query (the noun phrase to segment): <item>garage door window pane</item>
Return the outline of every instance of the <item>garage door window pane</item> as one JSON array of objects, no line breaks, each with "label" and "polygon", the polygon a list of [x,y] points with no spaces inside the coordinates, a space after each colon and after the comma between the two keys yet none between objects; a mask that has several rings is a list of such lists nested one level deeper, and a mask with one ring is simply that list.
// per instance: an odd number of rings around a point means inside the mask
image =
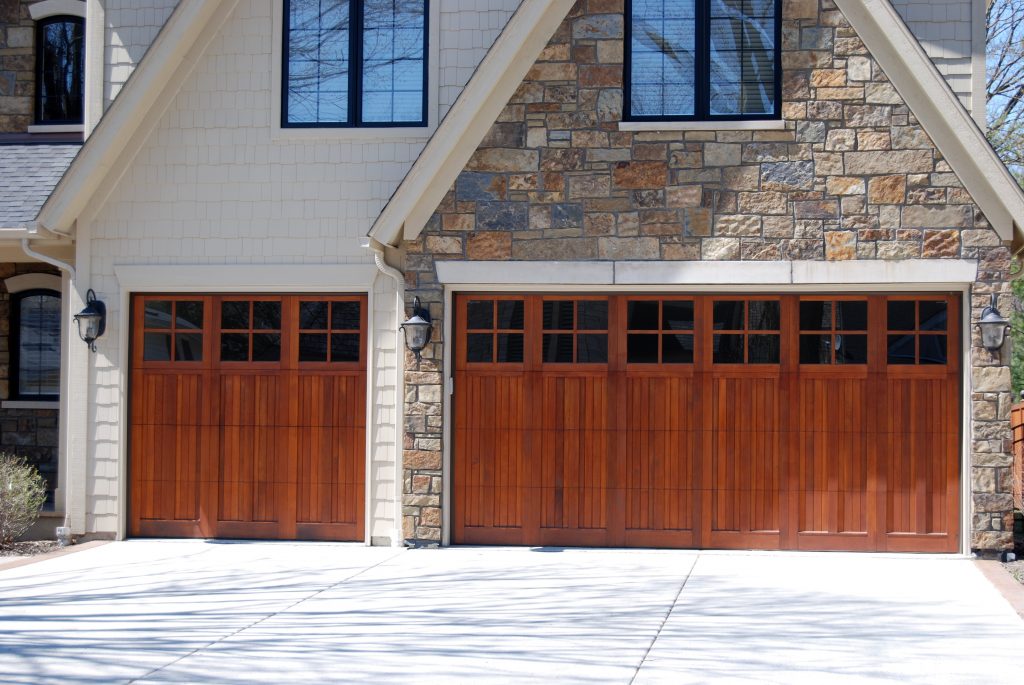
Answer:
[{"label": "garage door window pane", "polygon": [[493,328],[493,300],[472,300],[467,303],[467,329],[472,330],[489,330]]},{"label": "garage door window pane", "polygon": [[607,363],[608,359],[608,343],[606,334],[581,334],[577,336],[577,363]]},{"label": "garage door window pane", "polygon": [[249,334],[227,333],[221,334],[221,361],[229,362],[248,361],[249,355]]},{"label": "garage door window pane", "polygon": [[800,335],[800,364],[832,364],[832,336],[828,335]]},{"label": "garage door window pane", "polygon": [[150,329],[167,329],[171,328],[171,320],[172,302],[164,300],[151,300],[145,303],[145,328]]},{"label": "garage door window pane", "polygon": [[334,302],[331,306],[332,314],[331,327],[335,330],[359,330],[361,326],[361,304],[358,302]]},{"label": "garage door window pane", "polygon": [[866,335],[848,335],[838,335],[835,337],[836,343],[836,363],[841,364],[867,364],[867,350],[868,344]]},{"label": "garage door window pane", "polygon": [[608,303],[605,301],[579,301],[577,304],[578,308],[577,317],[577,328],[581,330],[607,330],[608,324]]},{"label": "garage door window pane", "polygon": [[262,302],[258,301],[253,303],[253,328],[259,330],[279,330],[281,319],[281,307],[280,302]]},{"label": "garage door window pane", "polygon": [[825,301],[802,301],[800,304],[800,326],[801,330],[812,331],[826,331],[832,329],[832,303]]},{"label": "garage door window pane", "polygon": [[915,314],[915,301],[889,301],[887,304],[887,321],[888,329],[894,331],[910,331],[915,330],[916,319]]},{"label": "garage door window pane", "polygon": [[574,316],[574,301],[545,301],[543,305],[543,328],[546,330],[569,330],[573,329]]},{"label": "garage door window pane", "polygon": [[571,334],[543,334],[543,360],[547,363],[572,363],[573,359],[573,340],[574,336]]},{"label": "garage door window pane", "polygon": [[304,333],[299,335],[299,362],[327,362],[327,346],[328,338],[327,334],[308,334]]},{"label": "garage door window pane", "polygon": [[836,315],[835,328],[839,330],[852,330],[863,331],[867,330],[868,325],[867,321],[868,317],[868,305],[866,301],[840,301],[835,303],[836,307]]},{"label": "garage door window pane", "polygon": [[498,302],[497,311],[498,315],[497,328],[509,330],[522,330],[524,327],[524,302],[520,300],[503,300]]},{"label": "garage door window pane", "polygon": [[489,363],[493,362],[493,335],[489,333],[485,334],[471,333],[466,336],[466,342],[467,362],[474,363]]},{"label": "garage door window pane", "polygon": [[914,365],[916,360],[915,345],[916,339],[914,335],[888,335],[888,364],[893,365]]},{"label": "garage door window pane", "polygon": [[192,329],[202,329],[203,325],[203,303],[198,301],[180,301],[176,303],[176,328],[181,329],[191,328]]},{"label": "garage door window pane", "polygon": [[923,331],[943,331],[947,330],[947,306],[945,301],[921,301],[919,304],[919,329]]},{"label": "garage door window pane", "polygon": [[176,334],[175,339],[176,346],[175,361],[202,361],[202,334],[192,333],[186,333],[184,334]]},{"label": "garage door window pane", "polygon": [[524,339],[523,334],[497,334],[498,348],[497,363],[519,363],[523,362],[524,356]]},{"label": "garage door window pane", "polygon": [[922,335],[920,338],[920,364],[925,365],[942,365],[948,363],[947,346],[947,339],[945,335]]},{"label": "garage door window pane", "polygon": [[717,334],[713,336],[713,361],[717,364],[742,364],[744,361],[744,335],[722,334]]},{"label": "garage door window pane", "polygon": [[305,330],[326,330],[328,327],[328,302],[301,302],[299,309],[299,328]]},{"label": "garage door window pane", "polygon": [[221,327],[224,329],[232,329],[236,330],[249,328],[249,302],[245,301],[224,301],[221,306]]},{"label": "garage door window pane", "polygon": [[167,333],[157,333],[147,332],[144,336],[144,344],[143,359],[146,361],[171,361],[171,334]]},{"label": "garage door window pane", "polygon": [[749,302],[749,329],[754,330],[778,330],[780,327],[780,303],[777,301],[759,301],[755,300]]},{"label": "garage door window pane", "polygon": [[627,362],[637,364],[657,364],[659,360],[658,339],[658,335],[642,334],[630,334],[627,338]]},{"label": "garage door window pane", "polygon": [[629,330],[658,330],[659,301],[630,301],[627,305],[627,326]]},{"label": "garage door window pane", "polygon": [[667,334],[662,336],[662,342],[663,346],[662,355],[662,362],[666,364],[692,364],[694,355],[693,335],[674,334]]},{"label": "garage door window pane", "polygon": [[663,310],[662,327],[666,330],[694,330],[694,303],[691,301],[665,301],[663,304]]},{"label": "garage door window pane", "polygon": [[359,335],[348,333],[335,333],[331,335],[331,361],[336,363],[343,362],[355,362],[359,361]]},{"label": "garage door window pane", "polygon": [[252,335],[252,361],[257,362],[276,362],[280,360],[280,334],[270,334],[258,333]]},{"label": "garage door window pane", "polygon": [[748,363],[753,364],[778,364],[780,357],[780,335],[750,335],[748,338]]},{"label": "garage door window pane", "polygon": [[713,305],[713,322],[715,330],[744,330],[744,303],[741,301],[715,301]]}]

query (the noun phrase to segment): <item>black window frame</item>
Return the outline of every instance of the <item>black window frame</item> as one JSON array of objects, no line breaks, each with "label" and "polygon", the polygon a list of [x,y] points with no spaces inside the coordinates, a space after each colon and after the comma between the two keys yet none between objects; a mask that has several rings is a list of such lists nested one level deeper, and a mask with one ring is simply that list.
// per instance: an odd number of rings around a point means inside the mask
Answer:
[{"label": "black window frame", "polygon": [[290,5],[292,0],[282,0],[283,14],[281,42],[282,54],[280,87],[281,91],[281,111],[280,124],[281,128],[297,129],[316,128],[363,129],[384,128],[421,128],[429,126],[430,4],[430,0],[422,0],[424,15],[422,116],[422,119],[414,122],[365,122],[361,121],[362,90],[361,85],[363,61],[362,56],[363,4],[361,0],[349,0],[350,7],[348,93],[347,122],[288,122]]},{"label": "black window frame", "polygon": [[[21,401],[59,401],[59,394],[25,394],[20,392],[21,330],[21,302],[28,297],[44,295],[54,297],[63,305],[61,291],[45,288],[34,288],[11,294],[9,298],[9,318],[10,332],[8,337],[9,351],[8,396],[10,400]],[[58,372],[61,367],[61,355],[58,353]],[[59,325],[63,328],[63,317],[59,314]],[[58,339],[58,351],[60,351],[60,343]]]},{"label": "black window frame", "polygon": [[696,79],[694,99],[694,115],[669,115],[647,116],[631,114],[632,12],[632,0],[625,0],[623,16],[624,30],[623,71],[623,122],[687,122],[773,121],[782,119],[782,10],[783,0],[774,0],[775,9],[774,54],[775,73],[774,92],[774,112],[767,114],[744,114],[710,115],[710,38],[711,24],[709,20],[710,0],[694,0],[697,30],[695,64]]},{"label": "black window frame", "polygon": [[[33,98],[34,103],[33,119],[34,125],[45,126],[80,125],[84,124],[85,66],[85,22],[84,18],[72,15],[55,15],[35,21],[34,46],[35,57],[34,66],[35,90]],[[44,31],[47,26],[58,23],[73,23],[81,26],[82,42],[81,50],[82,76],[80,99],[82,116],[78,119],[44,120],[42,116],[43,110],[43,96],[42,85],[44,49]]]}]

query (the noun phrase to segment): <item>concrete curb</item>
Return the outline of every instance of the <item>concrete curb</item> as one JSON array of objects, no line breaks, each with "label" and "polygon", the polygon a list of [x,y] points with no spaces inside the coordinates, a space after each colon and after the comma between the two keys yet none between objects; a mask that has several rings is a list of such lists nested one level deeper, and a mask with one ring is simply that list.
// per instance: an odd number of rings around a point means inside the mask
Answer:
[{"label": "concrete curb", "polygon": [[1024,586],[1015,579],[1003,566],[1001,562],[993,560],[976,560],[975,564],[983,574],[1009,603],[1018,615],[1024,618]]}]

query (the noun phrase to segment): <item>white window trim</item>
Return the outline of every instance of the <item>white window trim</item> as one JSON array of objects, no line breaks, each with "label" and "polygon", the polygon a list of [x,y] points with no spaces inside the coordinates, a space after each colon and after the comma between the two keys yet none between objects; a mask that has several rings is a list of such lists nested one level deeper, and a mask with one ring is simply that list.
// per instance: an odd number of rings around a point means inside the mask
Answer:
[{"label": "white window trim", "polygon": [[272,0],[273,11],[272,28],[271,77],[271,140],[276,141],[309,140],[353,141],[387,141],[407,139],[427,140],[438,126],[439,96],[439,86],[440,0],[432,0],[429,4],[428,39],[427,126],[396,126],[376,128],[368,127],[335,128],[329,127],[294,128],[281,126],[281,118],[283,42],[283,0]]},{"label": "white window trim", "polygon": [[29,290],[40,289],[50,290],[58,293],[62,293],[62,281],[60,276],[52,274],[42,273],[28,273],[10,277],[4,280],[4,284],[9,294],[13,294]]},{"label": "white window trim", "polygon": [[747,131],[767,131],[784,130],[787,122],[779,118],[778,120],[704,121],[619,121],[618,130],[638,132],[647,131],[716,131],[720,130]]},{"label": "white window trim", "polygon": [[286,265],[114,265],[114,273],[124,292],[155,292],[164,291],[208,293],[213,292],[341,292],[355,288],[365,289],[372,285],[378,272],[374,264],[296,264]]},{"label": "white window trim", "polygon": [[29,13],[32,20],[36,21],[55,16],[72,16],[86,19],[86,3],[82,0],[44,0],[29,6]]}]

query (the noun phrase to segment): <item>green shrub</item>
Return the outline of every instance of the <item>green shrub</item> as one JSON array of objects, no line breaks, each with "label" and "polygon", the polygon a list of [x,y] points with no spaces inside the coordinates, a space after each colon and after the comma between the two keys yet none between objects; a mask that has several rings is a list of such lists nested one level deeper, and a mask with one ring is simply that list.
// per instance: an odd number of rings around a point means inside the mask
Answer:
[{"label": "green shrub", "polygon": [[38,518],[40,509],[46,498],[46,488],[44,480],[35,467],[27,463],[26,458],[0,452],[0,547],[8,546],[31,527]]}]

